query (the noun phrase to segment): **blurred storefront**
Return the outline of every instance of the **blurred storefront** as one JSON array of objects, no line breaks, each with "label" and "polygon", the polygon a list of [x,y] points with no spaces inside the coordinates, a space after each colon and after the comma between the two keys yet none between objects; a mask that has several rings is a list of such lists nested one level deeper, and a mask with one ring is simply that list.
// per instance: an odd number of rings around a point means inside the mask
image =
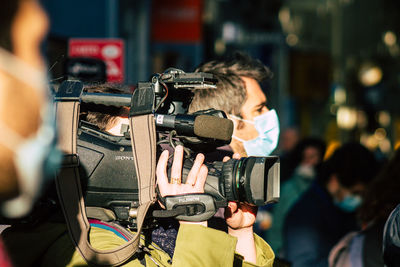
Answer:
[{"label": "blurred storefront", "polygon": [[236,50],[242,50],[261,60],[270,67],[275,77],[265,88],[270,106],[277,109],[280,116],[282,129],[297,128],[301,136],[320,136],[333,144],[351,140],[361,141],[372,149],[385,155],[400,144],[400,107],[397,103],[400,93],[399,57],[400,49],[398,42],[400,27],[396,12],[400,9],[400,2],[393,0],[267,0],[89,0],[41,0],[51,16],[51,29],[46,50],[54,79],[64,75],[69,42],[71,38],[119,39],[123,41],[124,83],[133,85],[140,81],[148,80],[152,73],[162,71],[169,67],[177,67],[189,72],[202,62],[228,54]]}]

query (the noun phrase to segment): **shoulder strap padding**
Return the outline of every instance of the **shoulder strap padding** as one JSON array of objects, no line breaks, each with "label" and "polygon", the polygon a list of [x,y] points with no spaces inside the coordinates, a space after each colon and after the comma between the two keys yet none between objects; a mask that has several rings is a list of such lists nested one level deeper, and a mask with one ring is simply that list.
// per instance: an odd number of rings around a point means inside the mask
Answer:
[{"label": "shoulder strap padding", "polygon": [[113,266],[119,265],[130,259],[135,253],[139,246],[140,235],[146,213],[148,209],[155,201],[155,169],[156,155],[155,151],[156,147],[155,126],[153,115],[144,115],[131,118],[131,134],[133,155],[138,178],[138,183],[140,190],[139,200],[140,204],[137,214],[137,226],[138,230],[135,236],[130,241],[123,245],[114,249],[101,251],[94,248],[90,245],[89,238],[90,225],[87,218],[83,196],[80,183],[79,170],[78,171],[79,162],[76,152],[76,143],[79,112],[79,101],[56,101],[57,120],[60,135],[59,139],[60,143],[59,147],[66,153],[64,164],[56,179],[57,192],[59,196],[60,202],[72,241],[82,256],[89,264]]}]

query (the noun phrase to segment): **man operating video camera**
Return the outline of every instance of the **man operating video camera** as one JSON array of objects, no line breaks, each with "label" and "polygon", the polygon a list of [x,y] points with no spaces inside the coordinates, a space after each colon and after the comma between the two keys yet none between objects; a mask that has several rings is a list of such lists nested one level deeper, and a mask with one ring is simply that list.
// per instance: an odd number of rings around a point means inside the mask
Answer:
[{"label": "man operating video camera", "polygon": [[[237,52],[230,58],[208,62],[197,68],[196,72],[204,72],[213,74],[218,80],[217,89],[196,90],[189,108],[189,112],[210,108],[223,110],[234,123],[234,128],[231,143],[227,146],[218,149],[214,156],[219,157],[236,153],[242,157],[249,156],[268,156],[277,146],[279,134],[279,122],[275,110],[267,108],[267,99],[260,84],[272,76],[268,68],[258,60],[254,59],[243,53]],[[224,214],[228,227],[228,233],[238,238],[237,252],[244,256],[250,262],[256,262],[256,247],[254,241],[253,227],[257,211],[257,206],[242,203],[230,202]]]},{"label": "man operating video camera", "polygon": [[[133,192],[137,188],[129,188],[132,183],[121,189],[118,185],[122,183],[124,177],[110,174],[106,175],[102,172],[100,167],[91,169],[90,159],[95,158],[96,153],[85,156],[85,149],[94,151],[94,147],[90,147],[85,138],[94,132],[90,143],[102,143],[101,150],[116,143],[122,145],[125,134],[122,125],[126,115],[126,108],[120,108],[112,112],[113,116],[103,116],[104,128],[99,122],[101,105],[95,105],[85,106],[83,102],[82,110],[89,110],[85,115],[92,127],[81,126],[79,134],[78,151],[83,165],[89,173],[86,198],[86,205],[90,208],[90,203],[113,210],[114,217],[103,220],[104,216],[93,216],[88,211],[89,222],[91,226],[90,235],[90,242],[94,248],[102,250],[111,249],[124,244],[131,239],[135,230],[130,221],[120,210],[124,208],[126,194],[132,193],[130,200],[137,200]],[[246,266],[250,265],[236,252],[236,238],[221,231],[207,228],[207,220],[182,220],[178,218],[180,226],[175,223],[173,219],[165,218],[155,218],[150,217],[146,228],[141,236],[141,247],[125,265],[132,266],[230,266],[236,264]],[[5,234],[6,241],[13,257],[20,266],[67,266],[83,266],[87,264],[67,237],[67,230],[64,223],[60,222],[56,215],[44,222],[27,227],[10,229]],[[166,151],[162,152],[159,158],[156,170],[158,188],[160,197],[166,200],[162,203],[168,210],[169,197],[186,195],[193,196],[204,193],[206,181],[210,184],[213,177],[217,177],[214,170],[214,176],[210,177],[202,154],[194,155],[190,167],[185,167],[183,162],[184,154],[184,148],[180,145],[176,145],[172,165],[168,168],[168,159],[170,152]],[[260,239],[256,239],[256,265],[261,266],[272,266],[273,255],[268,246]],[[107,184],[110,190],[96,187],[98,179],[102,181],[111,176],[116,178]],[[116,196],[118,201],[104,201],[103,196]],[[104,131],[112,129],[120,129],[110,135],[104,135],[100,129]],[[118,146],[119,151],[127,149],[127,146]],[[206,122],[215,122],[211,118],[205,117]],[[198,122],[195,121],[195,131],[199,130]],[[109,167],[119,164],[116,159]],[[103,156],[105,161],[108,153],[104,152]],[[116,187],[120,192],[112,192]],[[93,108],[97,113],[92,112],[89,108]],[[106,142],[103,140],[112,140],[112,142]],[[101,175],[97,177],[97,170]],[[249,241],[254,243],[254,238]],[[102,140],[97,142],[93,140]]]}]

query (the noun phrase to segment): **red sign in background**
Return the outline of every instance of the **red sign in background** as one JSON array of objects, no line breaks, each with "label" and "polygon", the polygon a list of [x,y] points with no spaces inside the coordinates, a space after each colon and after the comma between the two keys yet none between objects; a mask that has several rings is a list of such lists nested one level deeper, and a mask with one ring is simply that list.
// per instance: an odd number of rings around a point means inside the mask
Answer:
[{"label": "red sign in background", "polygon": [[123,82],[124,78],[124,41],[121,39],[76,39],[74,38],[69,40],[69,57],[84,57],[101,59],[105,62],[106,66],[107,82]]},{"label": "red sign in background", "polygon": [[163,0],[152,0],[153,7],[152,16],[152,40],[158,42],[169,42],[192,43],[201,41],[202,37],[202,16],[203,0],[171,0],[167,1]]}]

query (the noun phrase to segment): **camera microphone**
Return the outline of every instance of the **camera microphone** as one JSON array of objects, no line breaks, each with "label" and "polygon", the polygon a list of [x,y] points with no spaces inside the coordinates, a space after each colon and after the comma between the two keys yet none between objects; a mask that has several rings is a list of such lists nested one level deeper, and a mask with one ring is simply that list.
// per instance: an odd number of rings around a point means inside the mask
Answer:
[{"label": "camera microphone", "polygon": [[209,138],[226,141],[230,141],[233,131],[233,124],[231,120],[208,115],[197,115],[181,114],[175,115],[155,114],[156,126],[176,130],[177,133],[181,135],[202,137],[205,138]]}]

